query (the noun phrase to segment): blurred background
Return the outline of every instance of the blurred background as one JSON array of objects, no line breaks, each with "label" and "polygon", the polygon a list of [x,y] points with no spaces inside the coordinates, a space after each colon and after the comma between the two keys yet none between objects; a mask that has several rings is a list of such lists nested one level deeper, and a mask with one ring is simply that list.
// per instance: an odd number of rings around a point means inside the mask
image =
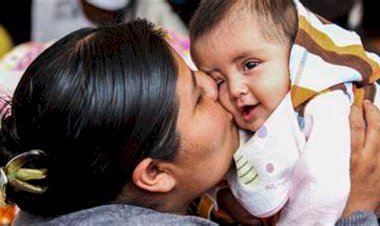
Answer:
[{"label": "blurred background", "polygon": [[[171,35],[177,40],[177,47],[188,51],[188,26],[191,16],[201,0],[14,0],[12,1],[3,1],[0,10],[0,84],[12,92],[23,72],[33,59],[39,54],[53,41],[72,31],[82,27],[121,23],[139,17],[144,17],[156,24],[169,30]],[[376,16],[380,11],[379,0],[300,0],[304,5],[321,16],[347,29],[355,31],[360,35],[367,50],[380,54],[380,18]],[[16,206],[6,207],[0,207],[0,225],[10,225],[17,210]]]},{"label": "blurred background", "polygon": [[[2,38],[0,40],[0,54],[3,54],[14,46],[23,43],[31,41],[38,42],[48,42],[63,36],[67,33],[80,27],[87,26],[94,26],[104,24],[120,23],[138,17],[145,17],[149,19],[153,22],[176,32],[182,35],[187,35],[187,27],[192,14],[199,4],[200,0],[21,0],[3,2],[3,6],[0,9],[0,34]],[[348,29],[355,30],[361,35],[368,50],[380,53],[380,20],[376,15],[379,10],[378,4],[379,0],[301,0],[308,8],[329,20],[342,26]]]}]

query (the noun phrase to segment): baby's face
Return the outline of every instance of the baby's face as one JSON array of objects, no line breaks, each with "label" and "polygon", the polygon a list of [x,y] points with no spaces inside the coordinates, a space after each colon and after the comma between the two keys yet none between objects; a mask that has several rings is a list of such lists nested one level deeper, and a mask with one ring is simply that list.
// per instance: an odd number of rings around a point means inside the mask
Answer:
[{"label": "baby's face", "polygon": [[248,130],[255,131],[259,129],[289,91],[290,83],[288,64],[289,50],[287,46],[268,41],[261,33],[258,26],[250,16],[244,16],[240,17],[228,17],[218,25],[211,31],[197,39],[192,48],[192,56],[198,68],[214,78],[217,82],[218,86],[218,97],[223,106],[234,115],[235,120],[240,127]]}]

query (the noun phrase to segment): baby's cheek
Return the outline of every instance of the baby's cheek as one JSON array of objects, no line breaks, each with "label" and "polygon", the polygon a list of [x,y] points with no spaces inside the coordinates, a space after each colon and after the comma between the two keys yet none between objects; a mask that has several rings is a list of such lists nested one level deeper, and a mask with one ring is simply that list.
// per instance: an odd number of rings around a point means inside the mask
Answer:
[{"label": "baby's cheek", "polygon": [[231,113],[234,113],[236,111],[234,105],[231,101],[231,97],[230,99],[227,89],[223,87],[219,87],[218,92],[218,100],[225,109]]}]

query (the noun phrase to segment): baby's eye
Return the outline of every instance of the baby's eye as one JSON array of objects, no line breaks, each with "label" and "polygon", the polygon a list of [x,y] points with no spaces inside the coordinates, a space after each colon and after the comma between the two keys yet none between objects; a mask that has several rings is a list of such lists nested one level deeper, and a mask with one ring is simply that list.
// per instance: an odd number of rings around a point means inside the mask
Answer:
[{"label": "baby's eye", "polygon": [[255,67],[259,65],[259,62],[251,60],[246,62],[245,62],[243,66],[243,70],[245,71],[254,69]]},{"label": "baby's eye", "polygon": [[225,81],[221,79],[217,79],[216,82],[218,89]]}]

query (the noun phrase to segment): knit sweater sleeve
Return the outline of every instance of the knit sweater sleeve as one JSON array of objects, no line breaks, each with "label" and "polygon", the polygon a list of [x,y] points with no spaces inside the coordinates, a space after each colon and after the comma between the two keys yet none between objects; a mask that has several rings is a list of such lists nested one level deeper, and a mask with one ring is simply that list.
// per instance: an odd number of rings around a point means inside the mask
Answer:
[{"label": "knit sweater sleeve", "polygon": [[335,226],[378,226],[379,224],[376,217],[374,213],[367,211],[357,211],[353,213],[353,214],[346,218],[341,218],[336,222]]}]

